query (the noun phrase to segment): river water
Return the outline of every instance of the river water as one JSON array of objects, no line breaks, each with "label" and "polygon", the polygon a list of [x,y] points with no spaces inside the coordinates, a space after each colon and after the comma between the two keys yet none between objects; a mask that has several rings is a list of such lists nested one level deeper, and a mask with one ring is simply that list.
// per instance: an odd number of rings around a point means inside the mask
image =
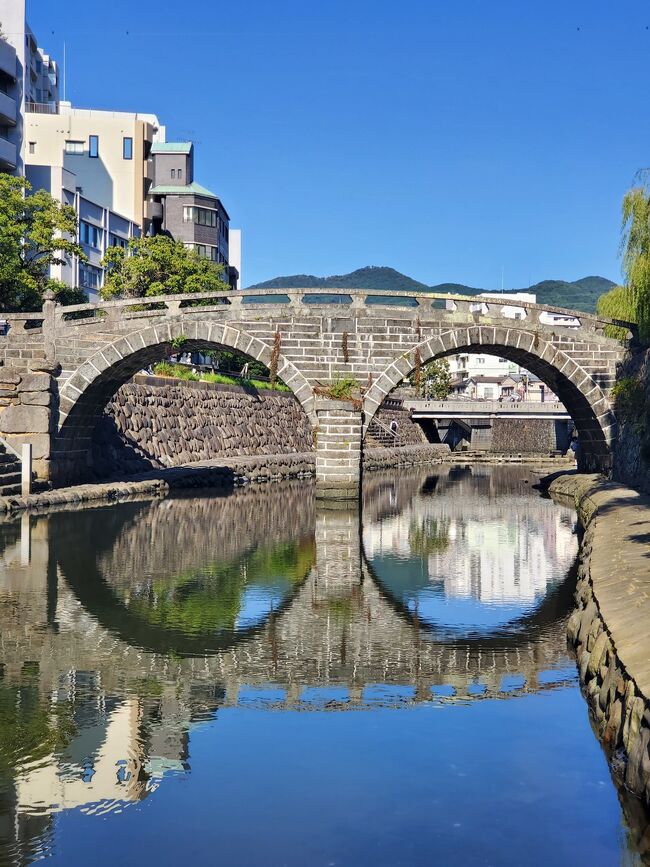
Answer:
[{"label": "river water", "polygon": [[56,512],[0,523],[0,864],[23,865],[46,857],[55,865],[334,865],[602,865],[640,863],[601,749],[591,730],[574,663],[566,651],[565,630],[572,603],[579,540],[575,514],[538,495],[526,468],[456,467],[367,476],[362,510],[317,508],[308,482],[240,489],[227,496],[213,493]]}]

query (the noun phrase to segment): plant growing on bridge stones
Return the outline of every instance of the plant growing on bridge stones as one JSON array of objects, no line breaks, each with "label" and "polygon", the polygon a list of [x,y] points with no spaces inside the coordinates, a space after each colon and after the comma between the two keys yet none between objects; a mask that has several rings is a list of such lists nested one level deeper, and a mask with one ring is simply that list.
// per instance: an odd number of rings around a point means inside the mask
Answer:
[{"label": "plant growing on bridge stones", "polygon": [[269,368],[269,380],[272,386],[274,386],[277,378],[279,359],[281,348],[281,334],[279,330],[275,330],[273,346]]},{"label": "plant growing on bridge stones", "polygon": [[231,287],[222,279],[223,266],[200,256],[181,242],[162,236],[132,238],[129,242],[128,250],[118,247],[111,247],[102,261],[107,270],[105,284],[101,291],[104,298],[123,297],[145,297],[178,294],[227,291]]},{"label": "plant growing on bridge stones", "polygon": [[342,352],[345,364],[349,363],[349,351],[348,332],[344,330],[342,337]]},{"label": "plant growing on bridge stones", "polygon": [[0,173],[0,310],[5,311],[40,310],[45,290],[52,289],[57,295],[58,300],[64,303],[78,303],[86,300],[86,295],[78,290],[71,290],[59,281],[49,278],[50,266],[64,264],[66,256],[76,256],[82,261],[87,260],[77,240],[77,219],[73,208],[58,203],[50,194],[43,190],[32,192],[32,187],[26,179]]}]

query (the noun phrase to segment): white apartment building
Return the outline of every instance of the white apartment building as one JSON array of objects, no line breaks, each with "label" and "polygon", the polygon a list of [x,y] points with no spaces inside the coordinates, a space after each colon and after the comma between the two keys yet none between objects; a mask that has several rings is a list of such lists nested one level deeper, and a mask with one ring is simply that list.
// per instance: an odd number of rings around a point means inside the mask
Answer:
[{"label": "white apartment building", "polygon": [[[471,377],[478,377],[496,379],[504,376],[521,374],[524,370],[519,365],[505,358],[482,353],[469,353],[465,352],[448,358],[452,380],[465,380]],[[493,293],[485,292],[476,297],[492,300],[504,300],[520,301],[528,303],[536,303],[536,297],[534,293],[513,292],[509,293]],[[508,318],[517,319],[524,318],[524,309],[514,304],[504,304],[501,310],[502,315]],[[478,301],[472,306],[472,310],[487,312],[487,305]]]},{"label": "white apartment building", "polygon": [[59,98],[59,71],[56,63],[38,44],[35,36],[26,20],[26,0],[0,0],[0,108],[0,170],[23,175],[25,143],[24,134],[24,118],[28,112],[57,110]]}]

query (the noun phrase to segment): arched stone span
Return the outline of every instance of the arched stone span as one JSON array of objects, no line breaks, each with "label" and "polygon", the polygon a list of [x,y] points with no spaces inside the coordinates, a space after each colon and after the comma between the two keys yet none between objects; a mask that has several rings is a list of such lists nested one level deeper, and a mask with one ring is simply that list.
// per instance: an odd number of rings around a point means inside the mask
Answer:
[{"label": "arched stone span", "polygon": [[477,326],[472,328],[450,330],[413,346],[412,351],[399,357],[383,371],[366,394],[364,400],[364,434],[384,399],[414,370],[416,353],[419,349],[422,365],[434,359],[465,352],[478,352],[507,358],[536,375],[556,393],[573,419],[582,442],[581,469],[591,471],[607,471],[611,464],[611,445],[616,429],[616,420],[609,400],[594,376],[588,373],[567,354],[535,333],[517,329],[508,330],[496,341],[495,328],[490,326]]},{"label": "arched stone span", "polygon": [[[160,360],[174,352],[173,341],[183,339],[183,350],[222,349],[235,349],[269,366],[271,362],[272,349],[257,338],[228,324],[206,321],[189,321],[180,318],[126,334],[95,353],[76,369],[63,386],[60,393],[58,424],[53,446],[57,483],[80,476],[89,466],[93,431],[107,404],[118,389],[146,366]],[[292,391],[313,425],[317,424],[312,387],[293,363],[280,354],[278,361],[278,375]]]}]

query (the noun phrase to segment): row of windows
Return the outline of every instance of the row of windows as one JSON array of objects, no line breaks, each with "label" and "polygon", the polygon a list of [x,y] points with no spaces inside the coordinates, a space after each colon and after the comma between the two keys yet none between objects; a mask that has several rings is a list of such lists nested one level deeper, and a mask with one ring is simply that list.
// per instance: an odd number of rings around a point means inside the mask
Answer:
[{"label": "row of windows", "polygon": [[109,238],[109,247],[120,247],[124,249],[128,248],[128,240],[112,233],[110,233]]},{"label": "row of windows", "polygon": [[199,225],[211,227],[217,227],[218,223],[218,213],[214,210],[192,206],[184,206],[183,213],[183,221],[193,223]]},{"label": "row of windows", "polygon": [[79,282],[81,287],[85,289],[96,290],[100,288],[102,281],[102,269],[96,267],[82,262],[79,267]]},{"label": "row of windows", "polygon": [[189,248],[194,250],[197,254],[214,262],[227,265],[227,260],[219,250],[217,247],[209,245],[197,244],[188,244]]},{"label": "row of windows", "polygon": [[[80,140],[66,140],[65,145],[65,153],[70,154],[83,155],[85,151],[85,142]],[[88,141],[88,156],[91,158],[99,158],[99,136],[95,135],[90,135]],[[123,137],[123,159],[128,160],[133,160],[133,137]],[[30,142],[30,153],[34,152],[31,148]]]},{"label": "row of windows", "polygon": [[80,242],[98,249],[100,248],[103,236],[103,230],[94,225],[82,220],[79,225],[79,234]]},{"label": "row of windows", "polygon": [[172,167],[171,172],[171,178],[174,179],[182,179],[183,174],[183,170],[179,168],[180,169],[173,169]]}]

